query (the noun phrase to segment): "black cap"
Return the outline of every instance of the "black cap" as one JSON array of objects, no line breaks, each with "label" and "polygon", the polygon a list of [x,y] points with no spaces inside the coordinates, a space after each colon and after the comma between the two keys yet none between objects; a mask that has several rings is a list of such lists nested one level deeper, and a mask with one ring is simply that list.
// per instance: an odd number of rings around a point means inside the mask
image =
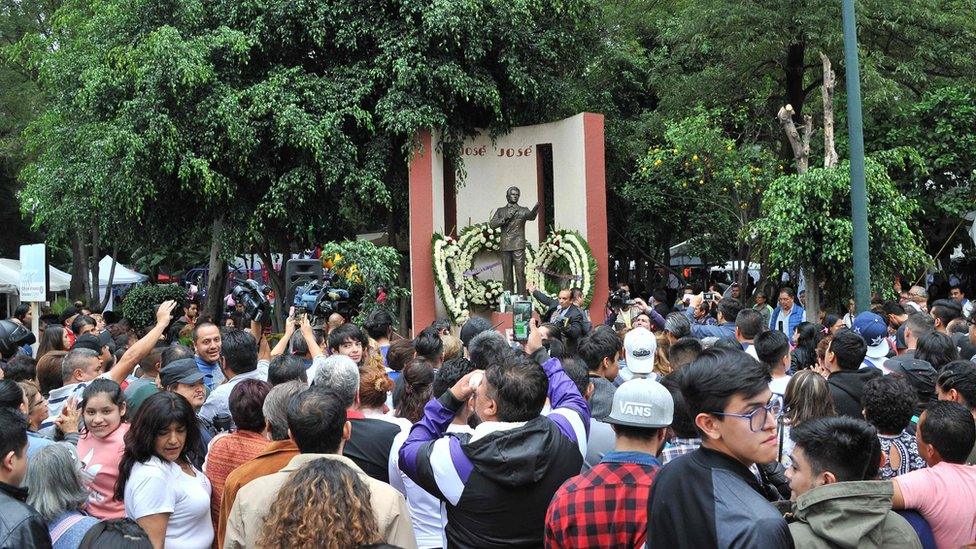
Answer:
[{"label": "black cap", "polygon": [[173,361],[160,370],[159,377],[161,386],[165,388],[176,383],[189,384],[193,384],[203,379],[205,375],[198,368],[194,359],[190,358],[184,358]]},{"label": "black cap", "polygon": [[111,333],[107,330],[103,330],[99,335],[99,340],[102,345],[108,347],[110,353],[114,355],[116,351],[117,346],[113,337]]},{"label": "black cap", "polygon": [[78,337],[75,341],[71,349],[89,349],[101,355],[104,345],[96,335],[90,333],[86,333]]}]

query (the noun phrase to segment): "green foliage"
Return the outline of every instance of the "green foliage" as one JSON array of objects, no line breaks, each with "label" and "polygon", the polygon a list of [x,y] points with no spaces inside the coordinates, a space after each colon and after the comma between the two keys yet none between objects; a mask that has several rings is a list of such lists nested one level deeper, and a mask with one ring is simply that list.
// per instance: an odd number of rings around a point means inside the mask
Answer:
[{"label": "green foliage", "polygon": [[954,239],[949,237],[966,213],[973,210],[976,203],[976,110],[976,85],[954,85],[931,90],[917,102],[908,104],[899,110],[895,123],[886,137],[889,143],[911,148],[913,152],[899,158],[896,180],[903,192],[920,203],[917,219],[926,226],[927,249],[934,254],[942,247],[947,255],[959,244],[968,248],[973,244],[963,231],[957,231]]},{"label": "green foliage", "polygon": [[758,213],[763,189],[784,169],[768,151],[753,143],[739,143],[724,134],[716,124],[722,113],[699,112],[678,121],[667,123],[662,146],[652,147],[640,161],[638,170],[633,179],[622,186],[621,195],[628,200],[632,211],[643,221],[630,228],[632,232],[649,230],[662,224],[693,237],[695,249],[702,255],[718,259],[729,253],[730,242],[746,246],[747,235],[742,231]]},{"label": "green foliage", "polygon": [[[359,313],[354,321],[360,324],[372,310],[379,306],[388,309],[396,319],[398,300],[409,295],[409,289],[399,286],[399,277],[401,256],[398,251],[390,247],[375,245],[371,242],[364,240],[333,242],[325,244],[322,249],[322,258],[336,276],[332,280],[333,286],[363,293],[359,306]],[[381,286],[385,287],[387,296],[385,303],[381,305],[376,303],[376,289]]]},{"label": "green foliage", "polygon": [[64,297],[59,297],[51,303],[50,307],[53,314],[60,316],[62,312],[70,306],[72,306],[72,301]]},{"label": "green foliage", "polygon": [[130,321],[137,331],[151,328],[155,323],[155,310],[158,305],[168,300],[177,300],[178,304],[177,311],[187,298],[185,290],[176,284],[166,284],[164,285],[143,285],[137,286],[127,293],[121,307],[122,316]]},{"label": "green foliage", "polygon": [[227,256],[256,246],[265,251],[282,251],[349,236],[394,206],[395,185],[402,185],[415,133],[434,128],[448,145],[484,126],[497,133],[536,116],[559,99],[563,75],[581,68],[565,62],[586,46],[583,25],[591,8],[588,0],[558,0],[477,3],[461,2],[298,0],[180,0],[162,3],[146,0],[70,0],[55,14],[51,37],[26,46],[50,105],[25,134],[33,161],[24,171],[23,211],[34,215],[36,227],[65,232],[91,218],[122,244],[152,246],[184,242],[184,229],[223,217]]},{"label": "green foliage", "polygon": [[[763,194],[762,217],[753,223],[751,229],[755,231],[768,251],[770,267],[774,270],[813,267],[819,280],[826,281],[825,292],[830,303],[841,304],[852,294],[853,267],[849,162],[845,161],[835,168],[814,168],[804,174],[783,176],[773,181]],[[918,208],[917,203],[899,192],[883,164],[868,157],[865,167],[868,201],[869,255],[872,289],[890,298],[892,280],[897,274],[912,273],[924,265],[928,259],[921,244],[921,237],[910,221]]]}]

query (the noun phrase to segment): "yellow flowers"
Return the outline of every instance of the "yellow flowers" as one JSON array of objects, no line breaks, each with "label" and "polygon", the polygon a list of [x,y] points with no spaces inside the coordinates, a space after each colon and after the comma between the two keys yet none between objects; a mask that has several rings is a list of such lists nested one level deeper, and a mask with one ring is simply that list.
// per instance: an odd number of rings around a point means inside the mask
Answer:
[{"label": "yellow flowers", "polygon": [[662,159],[658,158],[660,159],[655,160],[654,165],[656,167],[661,165],[662,163]]},{"label": "yellow flowers", "polygon": [[692,161],[698,161],[699,158],[697,154],[694,154],[692,157]]},{"label": "yellow flowers", "polygon": [[733,151],[733,147],[730,145],[728,146],[727,147],[727,152],[731,152]]}]

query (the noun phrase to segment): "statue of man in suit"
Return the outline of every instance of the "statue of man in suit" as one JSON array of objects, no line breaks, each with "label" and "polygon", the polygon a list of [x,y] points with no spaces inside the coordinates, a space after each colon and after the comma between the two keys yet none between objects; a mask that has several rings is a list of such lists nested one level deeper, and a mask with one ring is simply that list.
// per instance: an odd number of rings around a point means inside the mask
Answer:
[{"label": "statue of man in suit", "polygon": [[525,295],[526,288],[525,273],[525,223],[536,219],[539,207],[538,203],[531,209],[518,205],[521,190],[517,187],[513,186],[508,189],[506,194],[508,203],[495,211],[489,223],[492,228],[502,228],[500,250],[502,257],[503,279],[503,289],[514,293],[513,282],[513,266],[518,295]]}]

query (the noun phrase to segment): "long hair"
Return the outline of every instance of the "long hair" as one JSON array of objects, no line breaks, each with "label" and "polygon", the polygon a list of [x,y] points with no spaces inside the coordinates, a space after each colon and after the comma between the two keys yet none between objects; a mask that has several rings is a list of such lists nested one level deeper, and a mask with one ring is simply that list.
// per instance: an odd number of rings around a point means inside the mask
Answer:
[{"label": "long hair", "polygon": [[129,430],[124,436],[125,448],[124,453],[119,465],[119,475],[116,483],[114,498],[119,501],[123,500],[125,487],[135,463],[149,461],[155,454],[155,441],[157,434],[175,423],[184,427],[186,431],[186,438],[179,459],[186,460],[187,454],[198,446],[201,435],[198,426],[197,419],[192,407],[186,399],[178,394],[164,391],[151,395],[139,408]]},{"label": "long hair", "polygon": [[791,426],[791,429],[811,419],[835,416],[835,411],[826,379],[818,373],[808,369],[796,373],[790,380],[785,390],[784,401],[785,412],[783,416],[783,423]]},{"label": "long hair", "polygon": [[423,415],[423,409],[432,396],[433,390],[433,384],[435,373],[429,361],[421,357],[417,357],[410,361],[402,371],[402,375],[404,386],[403,395],[400,400],[395,415],[407,419],[412,423],[419,421]]},{"label": "long hair", "polygon": [[45,329],[41,336],[37,353],[38,360],[50,351],[67,351],[68,349],[64,348],[63,338],[65,334],[65,328],[58,325],[48,325]]},{"label": "long hair", "polygon": [[310,462],[294,473],[279,491],[264,524],[257,547],[343,549],[376,543],[382,541],[378,525],[372,510],[369,488],[350,467],[335,459],[321,458]]}]

